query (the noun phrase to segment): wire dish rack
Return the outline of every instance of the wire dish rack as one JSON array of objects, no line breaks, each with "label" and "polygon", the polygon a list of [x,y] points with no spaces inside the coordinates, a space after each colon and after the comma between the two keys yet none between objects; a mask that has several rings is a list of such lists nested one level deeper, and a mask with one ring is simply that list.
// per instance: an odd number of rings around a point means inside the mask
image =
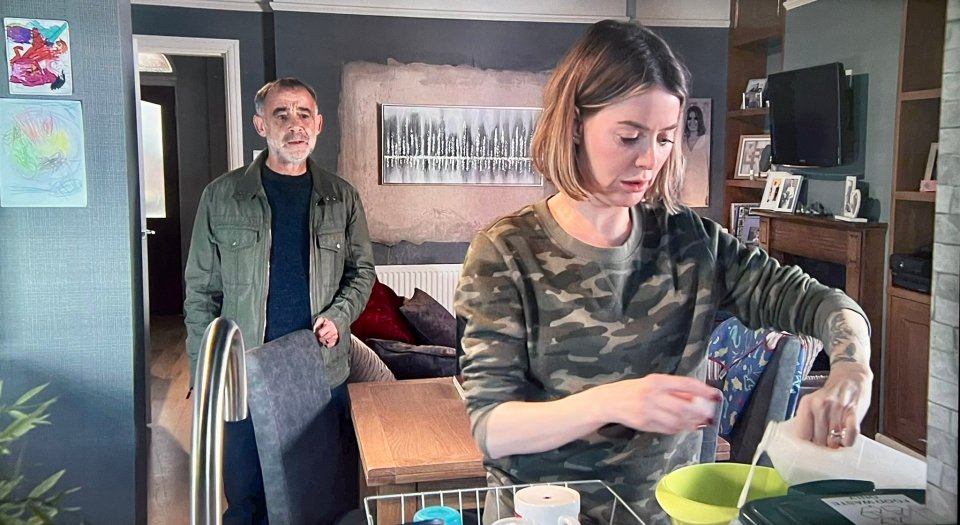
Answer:
[{"label": "wire dish rack", "polygon": [[[629,507],[615,491],[601,480],[584,480],[578,481],[512,485],[497,487],[486,487],[432,491],[366,497],[363,502],[368,525],[378,525],[375,516],[375,511],[378,503],[393,503],[400,506],[400,522],[380,525],[399,525],[414,522],[414,513],[425,507],[439,505],[455,508],[460,513],[462,524],[468,525],[471,521],[464,519],[464,512],[477,511],[480,518],[481,510],[488,512],[495,509],[484,509],[484,502],[489,492],[494,492],[496,519],[500,519],[513,516],[511,509],[501,507],[501,497],[508,496],[511,502],[517,490],[534,485],[556,485],[570,488],[582,493],[605,494],[609,497],[611,512],[607,525],[614,525],[615,521],[620,525],[645,525],[644,521]],[[478,523],[484,523],[481,518]]]}]

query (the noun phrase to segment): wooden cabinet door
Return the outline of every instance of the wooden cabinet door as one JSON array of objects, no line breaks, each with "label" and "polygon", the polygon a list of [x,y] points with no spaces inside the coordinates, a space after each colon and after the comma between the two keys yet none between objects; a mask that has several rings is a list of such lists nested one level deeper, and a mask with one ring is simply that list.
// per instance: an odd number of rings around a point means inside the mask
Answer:
[{"label": "wooden cabinet door", "polygon": [[927,389],[928,379],[930,310],[927,305],[891,295],[888,324],[888,341],[885,360],[884,409],[884,433],[920,452],[925,454],[927,427]]},{"label": "wooden cabinet door", "polygon": [[784,9],[781,4],[782,0],[734,0],[733,6],[733,19],[731,27],[735,31],[765,29],[776,27],[781,23],[781,19]]}]

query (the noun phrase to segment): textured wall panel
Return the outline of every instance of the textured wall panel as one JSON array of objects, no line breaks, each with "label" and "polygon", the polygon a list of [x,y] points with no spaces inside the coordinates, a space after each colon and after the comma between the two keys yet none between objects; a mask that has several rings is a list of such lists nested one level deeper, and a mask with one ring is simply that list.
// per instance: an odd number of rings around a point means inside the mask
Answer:
[{"label": "textured wall panel", "polygon": [[[135,489],[136,435],[135,371],[138,312],[133,260],[137,258],[130,196],[136,171],[127,159],[135,138],[130,112],[132,108],[132,66],[130,55],[129,5],[122,1],[78,2],[40,2],[21,0],[3,0],[3,16],[67,20],[70,30],[74,94],[63,98],[81,101],[83,107],[88,201],[85,208],[0,208],[0,379],[4,380],[4,401],[39,383],[49,382],[48,395],[59,397],[52,410],[52,424],[29,433],[23,460],[24,471],[37,481],[63,467],[66,471],[59,488],[81,487],[67,502],[83,509],[69,521],[125,525],[137,522]],[[0,96],[9,97],[6,82],[0,82]],[[5,467],[18,457],[0,458]]]}]

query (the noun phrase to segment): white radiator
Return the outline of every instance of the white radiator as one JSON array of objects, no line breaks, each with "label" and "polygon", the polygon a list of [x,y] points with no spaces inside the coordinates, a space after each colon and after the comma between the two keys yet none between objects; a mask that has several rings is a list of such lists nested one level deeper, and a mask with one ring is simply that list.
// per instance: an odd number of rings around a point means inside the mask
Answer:
[{"label": "white radiator", "polygon": [[435,299],[449,311],[453,314],[453,298],[463,264],[429,264],[427,265],[384,265],[376,267],[376,273],[380,281],[392,289],[397,295],[408,298],[412,297],[415,288],[419,288]]}]

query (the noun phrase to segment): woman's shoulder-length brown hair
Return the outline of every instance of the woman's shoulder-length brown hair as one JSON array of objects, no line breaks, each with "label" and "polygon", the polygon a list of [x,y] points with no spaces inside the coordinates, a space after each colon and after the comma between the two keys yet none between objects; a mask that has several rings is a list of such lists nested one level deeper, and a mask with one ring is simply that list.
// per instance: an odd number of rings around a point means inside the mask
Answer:
[{"label": "woman's shoulder-length brown hair", "polygon": [[[561,191],[572,198],[582,201],[590,197],[584,186],[577,165],[574,133],[578,117],[582,119],[608,106],[657,87],[680,98],[682,112],[688,98],[689,72],[661,37],[639,23],[605,20],[596,23],[579,39],[557,66],[545,88],[543,109],[531,143],[534,167]],[[671,214],[679,209],[683,170],[683,156],[679,144],[682,137],[682,127],[678,126],[672,151],[644,199],[651,201],[661,201]]]}]

